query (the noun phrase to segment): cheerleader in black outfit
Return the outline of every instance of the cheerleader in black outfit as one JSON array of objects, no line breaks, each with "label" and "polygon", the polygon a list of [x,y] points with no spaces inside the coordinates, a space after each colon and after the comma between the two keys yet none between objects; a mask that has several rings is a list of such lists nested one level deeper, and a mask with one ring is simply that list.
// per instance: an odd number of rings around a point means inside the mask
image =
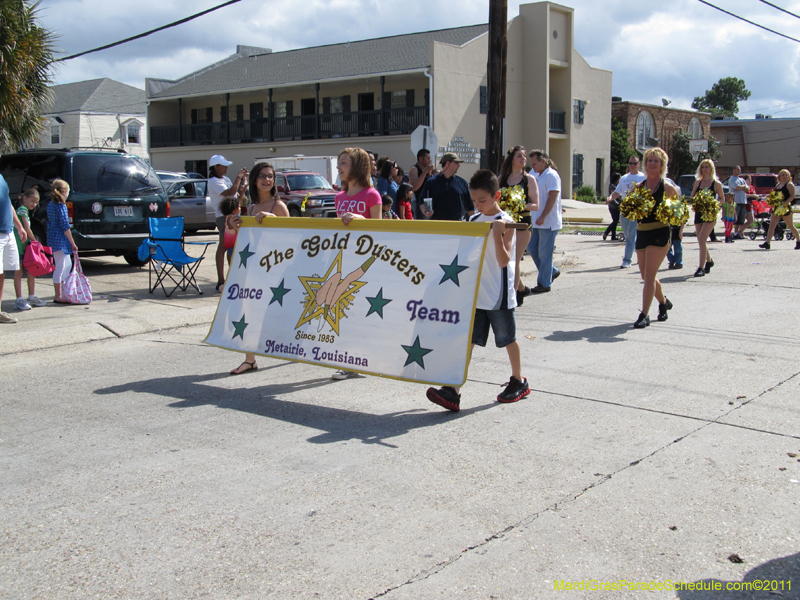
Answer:
[{"label": "cheerleader in black outfit", "polygon": [[665,321],[669,318],[667,312],[674,307],[664,294],[657,273],[666,256],[671,244],[671,233],[670,226],[657,220],[655,216],[657,209],[665,197],[669,198],[680,197],[680,191],[664,180],[667,170],[668,156],[662,149],[657,147],[646,150],[643,161],[645,168],[646,180],[639,185],[649,190],[655,200],[655,205],[649,214],[637,222],[636,252],[640,272],[644,285],[642,297],[642,310],[633,328],[644,328],[650,324],[648,313],[654,297],[659,301],[658,321]]},{"label": "cheerleader in black outfit", "polygon": [[800,249],[800,237],[796,228],[793,222],[793,214],[791,204],[795,197],[795,187],[791,180],[791,175],[788,170],[784,169],[778,173],[779,183],[774,189],[783,194],[783,206],[788,207],[788,212],[781,216],[771,213],[769,226],[766,241],[758,246],[764,249],[770,249],[770,242],[774,234],[777,224],[782,217],[786,225],[792,232],[796,241],[795,250]]},{"label": "cheerleader in black outfit", "polygon": [[[696,211],[694,222],[699,248],[699,267],[693,276],[700,277],[709,273],[714,264],[708,249],[708,243],[709,235],[713,232],[716,221],[716,214],[712,221],[703,221],[700,212]],[[710,159],[704,159],[698,167],[692,193],[692,198],[699,190],[708,190],[715,196],[718,201],[724,201],[724,193],[722,185],[716,177],[714,162]]]}]

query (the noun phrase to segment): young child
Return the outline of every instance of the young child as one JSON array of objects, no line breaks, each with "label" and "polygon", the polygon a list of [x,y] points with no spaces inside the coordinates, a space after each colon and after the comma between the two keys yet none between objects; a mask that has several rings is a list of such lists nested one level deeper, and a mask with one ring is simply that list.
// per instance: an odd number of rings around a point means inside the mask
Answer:
[{"label": "young child", "polygon": [[227,253],[227,258],[229,266],[231,264],[233,249],[235,245],[238,229],[232,225],[231,220],[236,218],[240,215],[241,207],[239,200],[237,196],[223,197],[219,205],[220,211],[225,218],[225,229],[223,239],[224,247]]},{"label": "young child", "polygon": [[398,214],[399,218],[404,219],[413,220],[413,214],[411,202],[414,196],[413,193],[413,189],[411,185],[407,183],[401,183],[398,190],[397,197]]},{"label": "young child", "polygon": [[[19,196],[20,205],[16,212],[28,238],[24,244],[20,242],[19,236],[15,229],[15,235],[19,251],[20,269],[14,272],[14,285],[16,296],[15,309],[22,311],[29,310],[33,307],[44,307],[47,303],[35,296],[35,277],[26,271],[22,263],[26,247],[35,237],[30,226],[30,213],[34,211],[40,199],[37,189],[29,188]],[[22,296],[22,279],[23,273],[27,275],[28,300]]]},{"label": "young child", "polygon": [[732,232],[735,219],[735,209],[734,196],[731,192],[725,195],[725,201],[722,206],[722,210],[725,227],[725,243],[733,243]]},{"label": "young child", "polygon": [[[515,281],[515,229],[505,229],[505,223],[514,223],[513,219],[498,207],[501,194],[496,176],[489,170],[481,169],[474,174],[469,182],[470,192],[477,213],[469,219],[474,222],[487,221],[492,223],[490,238],[487,243],[477,300],[471,344],[486,347],[490,327],[494,334],[496,347],[507,349],[512,373],[504,391],[497,396],[498,402],[513,403],[528,395],[530,391],[527,379],[521,376],[521,358],[520,347],[516,339],[514,310],[516,306]],[[460,386],[446,386],[438,389],[430,387],[426,394],[430,401],[454,412],[460,411]]]},{"label": "young child", "polygon": [[78,248],[72,236],[66,204],[70,191],[70,186],[63,179],[55,179],[51,186],[51,200],[47,206],[47,245],[53,250],[55,265],[55,269],[53,273],[53,283],[55,294],[53,302],[57,304],[71,304],[61,297],[62,282],[69,274],[72,268],[71,254],[77,254]]},{"label": "young child", "polygon": [[382,195],[382,219],[399,219],[398,215],[392,210],[392,198],[387,194]]}]

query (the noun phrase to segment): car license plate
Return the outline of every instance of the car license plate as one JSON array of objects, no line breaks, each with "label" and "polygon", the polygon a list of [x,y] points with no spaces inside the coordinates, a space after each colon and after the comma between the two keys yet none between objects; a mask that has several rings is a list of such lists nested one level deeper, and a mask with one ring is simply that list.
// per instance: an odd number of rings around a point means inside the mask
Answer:
[{"label": "car license plate", "polygon": [[133,211],[133,207],[127,206],[114,206],[114,217],[133,217],[134,215]]}]

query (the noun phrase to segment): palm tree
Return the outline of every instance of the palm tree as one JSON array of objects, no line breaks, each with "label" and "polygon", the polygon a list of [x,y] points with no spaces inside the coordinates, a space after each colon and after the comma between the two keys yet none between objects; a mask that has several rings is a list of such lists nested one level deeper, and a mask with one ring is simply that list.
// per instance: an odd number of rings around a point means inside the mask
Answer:
[{"label": "palm tree", "polygon": [[38,1],[30,5],[26,0],[0,0],[0,153],[18,150],[24,144],[33,142],[47,124],[40,114],[48,109],[52,101],[49,87],[53,62],[52,34],[37,23]]}]

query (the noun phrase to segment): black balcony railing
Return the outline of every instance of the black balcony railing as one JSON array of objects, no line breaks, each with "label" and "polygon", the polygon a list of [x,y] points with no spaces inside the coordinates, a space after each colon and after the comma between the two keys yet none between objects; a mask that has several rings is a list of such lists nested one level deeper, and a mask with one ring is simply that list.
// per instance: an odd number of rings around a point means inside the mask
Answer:
[{"label": "black balcony railing", "polygon": [[566,133],[566,113],[562,111],[549,111],[549,131],[555,133]]},{"label": "black balcony railing", "polygon": [[212,144],[247,143],[388,135],[409,135],[418,125],[429,125],[429,108],[421,107],[351,112],[317,115],[259,119],[240,121],[150,127],[150,147],[165,147]]}]

